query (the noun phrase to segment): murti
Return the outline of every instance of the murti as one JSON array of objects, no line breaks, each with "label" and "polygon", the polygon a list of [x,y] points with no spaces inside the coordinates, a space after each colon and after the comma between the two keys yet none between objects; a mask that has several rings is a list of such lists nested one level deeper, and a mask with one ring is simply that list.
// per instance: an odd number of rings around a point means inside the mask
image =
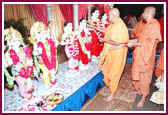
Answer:
[{"label": "murti", "polygon": [[56,76],[57,69],[58,65],[57,58],[57,53],[56,44],[51,33],[47,28],[46,25],[41,22],[38,22],[34,23],[30,31],[31,35],[30,40],[33,44],[33,54],[36,65],[38,72],[41,72],[39,71],[41,68],[42,72],[42,78],[44,83],[48,85],[50,84],[54,85],[56,82],[57,81]]},{"label": "murti", "polygon": [[[32,57],[32,53],[30,48],[24,44],[23,39],[20,33],[16,30],[11,27],[12,28],[5,29],[4,33],[5,37],[6,42],[7,40],[8,49],[5,53],[5,59],[4,57],[5,67],[5,75],[7,79],[7,84],[9,88],[13,87],[14,83],[15,80],[18,85],[19,91],[20,96],[21,96],[24,98],[29,99],[32,97],[32,93],[34,89],[33,85],[32,84],[31,77],[32,73],[36,73],[35,69],[34,69]],[[10,75],[6,68],[9,68],[7,67],[11,67],[11,71],[12,75]]]}]

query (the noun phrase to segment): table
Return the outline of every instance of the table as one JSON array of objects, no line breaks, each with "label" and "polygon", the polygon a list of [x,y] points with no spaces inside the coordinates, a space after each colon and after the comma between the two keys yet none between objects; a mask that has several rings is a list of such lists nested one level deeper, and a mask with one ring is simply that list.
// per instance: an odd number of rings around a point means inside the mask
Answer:
[{"label": "table", "polygon": [[[45,85],[42,80],[42,79],[41,75],[38,80],[32,80],[34,87],[33,97],[29,100],[26,100],[19,96],[17,84],[14,85],[14,89],[11,91],[7,89],[4,89],[4,110],[5,112],[12,111],[65,111],[69,110],[76,111],[80,110],[85,100],[85,95],[88,95],[89,98],[93,98],[96,92],[96,90],[99,83],[101,86],[105,86],[102,80],[103,78],[103,74],[97,69],[98,67],[98,61],[91,61],[87,66],[87,68],[79,70],[80,74],[76,77],[68,78],[64,75],[67,70],[67,62],[58,65],[58,71],[56,75],[57,79],[57,83],[54,85]],[[45,103],[45,99],[48,95],[53,93],[59,93],[63,95],[64,97],[64,101],[58,105],[48,105]],[[43,106],[39,107],[38,108],[37,103],[43,103]]]}]

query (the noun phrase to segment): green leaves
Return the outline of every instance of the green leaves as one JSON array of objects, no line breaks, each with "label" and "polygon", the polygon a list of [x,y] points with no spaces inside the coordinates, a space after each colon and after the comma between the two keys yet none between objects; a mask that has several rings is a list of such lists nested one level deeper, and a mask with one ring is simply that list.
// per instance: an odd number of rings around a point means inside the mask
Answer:
[{"label": "green leaves", "polygon": [[12,26],[13,28],[18,30],[21,34],[24,39],[25,43],[29,43],[27,42],[28,34],[28,28],[24,25],[23,20],[24,22],[25,18],[21,18],[18,20],[10,19],[6,21],[4,21],[4,29],[9,28]]}]

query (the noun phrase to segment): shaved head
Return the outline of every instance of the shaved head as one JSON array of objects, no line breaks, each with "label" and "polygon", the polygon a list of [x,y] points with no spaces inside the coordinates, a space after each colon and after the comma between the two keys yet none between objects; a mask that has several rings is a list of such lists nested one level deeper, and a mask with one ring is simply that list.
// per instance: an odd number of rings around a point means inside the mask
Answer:
[{"label": "shaved head", "polygon": [[156,13],[156,8],[152,6],[148,6],[150,7],[146,7],[144,10],[143,17],[146,21],[148,21],[154,18]]},{"label": "shaved head", "polygon": [[111,23],[115,23],[120,16],[120,13],[118,9],[116,8],[112,8],[111,10],[110,8],[109,15],[109,20]]},{"label": "shaved head", "polygon": [[116,8],[112,8],[111,10],[110,8],[109,14],[113,14],[114,16],[119,17],[120,15],[120,13],[118,9]]},{"label": "shaved head", "polygon": [[156,8],[152,6],[148,6],[150,7],[146,7],[144,11],[146,11],[154,17],[156,13]]}]

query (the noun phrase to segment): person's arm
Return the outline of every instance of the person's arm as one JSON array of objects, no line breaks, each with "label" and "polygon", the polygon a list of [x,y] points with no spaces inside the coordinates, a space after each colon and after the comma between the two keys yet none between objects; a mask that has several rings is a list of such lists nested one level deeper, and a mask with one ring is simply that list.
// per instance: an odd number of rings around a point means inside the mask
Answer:
[{"label": "person's arm", "polygon": [[138,42],[138,39],[132,39],[127,42],[129,43],[134,43]]},{"label": "person's arm", "polygon": [[88,21],[87,24],[88,22],[87,26],[90,28],[96,29],[97,30],[103,33],[105,33],[105,29],[94,26],[91,22]]},{"label": "person's arm", "polygon": [[105,33],[105,29],[96,27],[93,25],[88,24],[88,27],[91,28],[92,28],[99,31],[103,33]]},{"label": "person's arm", "polygon": [[116,42],[112,40],[107,40],[100,38],[99,39],[100,42],[104,42],[108,43],[112,45],[119,46],[121,43]]},{"label": "person's arm", "polygon": [[127,44],[127,47],[131,47],[138,46],[140,47],[141,46],[141,42],[140,44],[137,39],[131,39],[133,40],[129,40]]},{"label": "person's arm", "polygon": [[123,43],[117,46],[115,45],[111,45],[110,49],[108,50],[113,50],[123,48],[127,46],[128,45]]}]

